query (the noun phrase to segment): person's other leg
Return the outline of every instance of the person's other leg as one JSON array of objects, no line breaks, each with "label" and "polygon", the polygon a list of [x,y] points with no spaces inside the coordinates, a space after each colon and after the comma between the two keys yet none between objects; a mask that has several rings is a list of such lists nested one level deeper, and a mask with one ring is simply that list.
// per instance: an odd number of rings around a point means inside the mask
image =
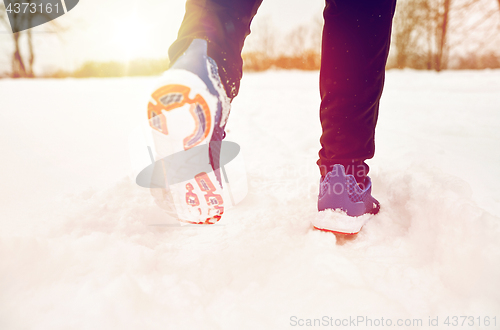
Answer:
[{"label": "person's other leg", "polygon": [[320,118],[323,132],[320,140],[321,146],[318,163],[323,177],[336,164],[342,164],[346,169],[346,173],[354,175],[358,183],[362,183],[367,175],[369,168],[364,161],[373,157],[375,148],[374,137],[379,107],[379,102],[384,84],[385,68],[390,42],[391,29],[396,0],[327,0],[324,12],[324,21],[320,82],[321,103]]},{"label": "person's other leg", "polygon": [[232,99],[238,94],[240,80],[242,76],[242,63],[241,53],[245,38],[249,35],[251,22],[263,0],[186,0],[186,13],[179,31],[177,40],[172,44],[169,50],[169,57],[172,64],[179,58],[189,46],[193,39],[205,39],[208,43],[208,56],[214,59],[219,69],[219,74],[228,96]]}]

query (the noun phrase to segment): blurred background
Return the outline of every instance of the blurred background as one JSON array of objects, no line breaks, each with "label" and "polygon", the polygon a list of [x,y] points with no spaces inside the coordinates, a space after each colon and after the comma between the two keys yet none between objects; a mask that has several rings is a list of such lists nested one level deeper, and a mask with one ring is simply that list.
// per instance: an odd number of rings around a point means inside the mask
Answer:
[{"label": "blurred background", "polygon": [[[82,0],[74,9],[56,20],[29,30],[12,34],[2,1],[0,5],[0,77],[50,77],[54,78],[75,77],[110,77],[158,75],[168,67],[167,47],[175,40],[178,28],[183,18],[185,0],[152,0],[129,2],[114,0]],[[399,0],[393,28],[392,46],[387,68],[411,68],[421,70],[474,69],[500,68],[500,0]],[[271,68],[313,70],[319,69],[322,19],[323,0],[276,0],[264,1],[252,25],[252,33],[247,39],[243,54],[245,71],[263,71]]]}]

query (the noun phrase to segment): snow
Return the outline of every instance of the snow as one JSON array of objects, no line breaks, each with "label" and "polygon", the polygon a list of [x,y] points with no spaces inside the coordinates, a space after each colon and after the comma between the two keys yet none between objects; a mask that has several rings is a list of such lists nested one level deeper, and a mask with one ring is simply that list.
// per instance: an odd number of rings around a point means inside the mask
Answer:
[{"label": "snow", "polygon": [[280,71],[245,74],[228,123],[227,139],[241,144],[249,180],[249,195],[240,205],[227,211],[220,223],[212,226],[178,226],[166,220],[162,210],[156,207],[147,189],[136,186],[129,178],[128,135],[145,116],[149,90],[155,78],[36,80],[0,80],[0,148],[2,155],[0,178],[0,329],[294,329],[292,320],[368,317],[374,319],[422,319],[424,329],[431,318],[439,317],[440,328],[447,316],[474,316],[477,327],[477,317],[496,317],[497,326],[483,327],[489,329],[500,327],[500,181],[497,170],[500,163],[500,71],[420,72],[388,71],[377,131],[375,158],[369,161],[374,194],[383,208],[354,239],[338,239],[333,234],[313,230],[309,220],[315,216],[319,173],[315,163],[320,144],[318,72]]}]

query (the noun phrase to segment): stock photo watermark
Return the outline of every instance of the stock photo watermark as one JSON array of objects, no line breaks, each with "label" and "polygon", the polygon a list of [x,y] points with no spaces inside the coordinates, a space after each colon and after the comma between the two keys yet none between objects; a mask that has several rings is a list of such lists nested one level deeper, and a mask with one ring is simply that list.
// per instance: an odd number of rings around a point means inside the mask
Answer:
[{"label": "stock photo watermark", "polygon": [[12,32],[15,33],[23,31],[49,22],[65,14],[74,8],[78,4],[79,0],[4,0],[5,10],[7,14]]},{"label": "stock photo watermark", "polygon": [[422,327],[438,327],[442,326],[451,327],[458,327],[462,328],[467,327],[491,327],[493,330],[498,325],[496,316],[465,316],[439,316],[423,318],[391,318],[379,317],[357,316],[351,316],[343,318],[328,316],[323,316],[320,318],[304,318],[295,316],[291,316],[289,320],[289,325],[295,327],[343,327],[359,327],[363,328],[368,327],[388,327],[401,326],[421,328]]},{"label": "stock photo watermark", "polygon": [[131,159],[138,162],[135,166],[135,183],[141,187],[149,188],[156,204],[165,211],[168,219],[177,220],[172,223],[159,223],[151,224],[152,226],[179,227],[187,225],[214,224],[218,222],[225,211],[242,201],[247,196],[247,180],[245,168],[240,152],[240,147],[237,143],[229,141],[214,141],[196,146],[192,148],[174,153],[164,152],[164,148],[157,148],[158,144],[164,147],[169,142],[164,135],[156,135],[156,143],[141,141],[140,134],[131,134]]}]

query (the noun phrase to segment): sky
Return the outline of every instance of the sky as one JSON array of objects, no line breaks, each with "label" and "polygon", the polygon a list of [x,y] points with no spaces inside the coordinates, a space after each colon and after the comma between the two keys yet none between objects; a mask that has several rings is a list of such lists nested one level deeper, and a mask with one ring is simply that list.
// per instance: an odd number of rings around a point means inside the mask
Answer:
[{"label": "sky", "polygon": [[[184,14],[185,0],[147,0],[130,2],[117,0],[81,0],[75,8],[56,21],[68,30],[60,36],[46,33],[47,27],[43,25],[32,29],[36,36],[36,46],[38,54],[35,65],[35,71],[45,71],[58,67],[72,70],[87,60],[113,60],[124,61],[135,58],[166,58],[168,48],[175,39]],[[302,24],[307,24],[320,17],[324,4],[324,0],[266,0],[260,7],[253,25],[257,26],[267,20],[281,33],[285,33]],[[12,45],[10,32],[1,27],[0,38],[0,68],[5,69],[9,64]]]}]

